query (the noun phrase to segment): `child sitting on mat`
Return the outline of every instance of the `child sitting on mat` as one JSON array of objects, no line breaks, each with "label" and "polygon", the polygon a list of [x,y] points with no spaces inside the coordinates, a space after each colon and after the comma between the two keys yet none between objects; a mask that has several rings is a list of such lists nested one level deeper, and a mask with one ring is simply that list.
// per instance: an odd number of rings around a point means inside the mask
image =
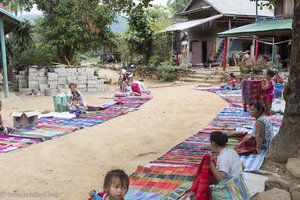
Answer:
[{"label": "child sitting on mat", "polygon": [[89,193],[90,197],[88,200],[92,200],[97,199],[102,200],[100,199],[107,200],[124,200],[124,196],[125,196],[128,190],[129,186],[129,179],[128,175],[122,170],[116,169],[108,172],[105,177],[103,187],[104,191],[102,192],[98,192],[98,193],[94,190],[93,190]]},{"label": "child sitting on mat", "polygon": [[70,103],[70,111],[71,113],[75,113],[77,115],[82,114],[80,113],[86,112],[87,108],[87,103],[85,101],[81,92],[77,90],[77,88],[75,84],[74,83],[70,83],[69,85],[69,89],[70,89],[67,94],[68,99],[69,97]]}]

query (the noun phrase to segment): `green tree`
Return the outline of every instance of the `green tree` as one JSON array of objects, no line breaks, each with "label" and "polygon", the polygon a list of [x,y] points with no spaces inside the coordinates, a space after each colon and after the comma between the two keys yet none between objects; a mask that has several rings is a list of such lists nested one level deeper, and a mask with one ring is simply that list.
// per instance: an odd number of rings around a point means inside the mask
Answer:
[{"label": "green tree", "polygon": [[174,11],[175,13],[179,13],[183,11],[186,7],[190,1],[191,0],[168,0],[167,5],[171,7]]},{"label": "green tree", "polygon": [[45,41],[48,44],[56,47],[61,62],[68,64],[71,62],[76,51],[81,51],[94,49],[100,45],[104,41],[109,41],[113,32],[110,31],[109,25],[114,21],[115,13],[113,11],[111,6],[107,6],[99,3],[99,1],[93,0],[66,0],[62,1],[58,0],[18,0],[18,5],[28,10],[32,8],[33,4],[36,3],[38,7],[43,13],[43,17],[40,24]]},{"label": "green tree", "polygon": [[[75,51],[80,50],[82,51],[97,48],[103,41],[108,40],[110,35],[112,34],[109,28],[109,24],[113,23],[114,14],[108,6],[95,4],[86,10],[83,9],[73,0],[65,0],[56,5],[52,5],[51,11],[45,12],[44,17],[41,21],[41,27],[45,38],[48,43],[57,47],[58,52],[61,62],[68,63],[72,61]],[[91,13],[87,14],[87,10],[91,10]]]},{"label": "green tree", "polygon": [[144,63],[147,63],[150,57],[151,53],[151,48],[154,40],[158,38],[161,30],[165,29],[167,26],[171,24],[170,15],[171,17],[170,11],[166,7],[162,6],[152,6],[145,9],[140,10],[139,12],[135,12],[128,14],[128,21],[129,27],[124,36],[124,40],[128,43],[131,54],[135,54],[141,56]]}]

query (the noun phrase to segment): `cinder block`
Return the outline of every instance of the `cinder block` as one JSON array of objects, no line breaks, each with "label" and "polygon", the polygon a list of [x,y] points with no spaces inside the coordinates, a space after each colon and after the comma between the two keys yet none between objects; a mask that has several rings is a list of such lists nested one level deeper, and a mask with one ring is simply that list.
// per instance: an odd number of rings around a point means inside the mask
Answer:
[{"label": "cinder block", "polygon": [[48,80],[48,84],[58,84],[58,82],[56,81]]},{"label": "cinder block", "polygon": [[81,88],[80,91],[83,92],[87,92],[88,91],[87,88]]},{"label": "cinder block", "polygon": [[66,72],[66,69],[63,67],[57,67],[59,68],[54,68],[54,72],[58,73],[65,72]]},{"label": "cinder block", "polygon": [[26,76],[26,71],[19,71],[19,74],[22,76]]},{"label": "cinder block", "polygon": [[57,75],[58,73],[58,77],[62,77],[67,76],[67,72],[58,72]]},{"label": "cinder block", "polygon": [[77,72],[77,68],[68,68],[66,71],[69,73],[73,73]]},{"label": "cinder block", "polygon": [[38,81],[48,81],[48,77],[46,76],[38,76],[37,80],[38,78]]},{"label": "cinder block", "polygon": [[28,88],[28,81],[26,80],[20,80],[19,78],[18,83],[18,87],[21,88]]},{"label": "cinder block", "polygon": [[37,71],[38,73],[37,68],[33,68],[32,67],[28,68],[29,73],[37,73]]},{"label": "cinder block", "polygon": [[67,85],[65,84],[58,84],[57,88],[59,89],[63,89],[67,88]]},{"label": "cinder block", "polygon": [[57,81],[50,81],[49,79],[48,84],[50,89],[57,89],[57,85],[58,85]]},{"label": "cinder block", "polygon": [[74,83],[74,84],[78,84],[78,80],[73,80],[71,81],[67,81],[67,84]]},{"label": "cinder block", "polygon": [[40,77],[41,76],[45,76],[45,72],[38,72],[38,76]]},{"label": "cinder block", "polygon": [[77,68],[77,72],[85,73],[86,72],[86,68]]},{"label": "cinder block", "polygon": [[43,73],[47,72],[47,69],[45,68],[40,68],[39,70],[38,68],[38,73]]},{"label": "cinder block", "polygon": [[57,84],[48,84],[50,89],[57,89]]},{"label": "cinder block", "polygon": [[87,86],[87,84],[77,84],[77,88],[80,89],[88,87]]},{"label": "cinder block", "polygon": [[97,92],[98,90],[98,88],[94,87],[88,87],[88,92]]},{"label": "cinder block", "polygon": [[38,89],[39,85],[38,87],[38,81],[28,81],[28,87],[31,89]]},{"label": "cinder block", "polygon": [[15,76],[17,80],[27,80],[27,77],[23,75],[17,75]]},{"label": "cinder block", "polygon": [[60,88],[59,87],[58,92],[61,93],[67,94],[67,93],[69,89],[64,88]]},{"label": "cinder block", "polygon": [[32,93],[32,89],[28,88],[19,88],[19,93],[22,95],[30,95]]},{"label": "cinder block", "polygon": [[87,84],[89,82],[86,80],[78,80],[78,84]]},{"label": "cinder block", "polygon": [[100,85],[104,85],[104,80],[97,80],[97,84]]},{"label": "cinder block", "polygon": [[38,83],[41,84],[48,84],[48,80],[39,80]]},{"label": "cinder block", "polygon": [[38,81],[38,77],[33,76],[29,76],[28,79],[30,81]]},{"label": "cinder block", "polygon": [[97,82],[95,83],[88,83],[88,88],[89,88],[92,87],[90,88],[97,87]]},{"label": "cinder block", "polygon": [[93,80],[89,79],[88,82],[89,83],[93,83],[97,84],[97,80]]},{"label": "cinder block", "polygon": [[48,84],[39,84],[39,88],[41,92],[44,92],[45,89],[49,89],[49,88]]},{"label": "cinder block", "polygon": [[49,81],[53,81],[58,79],[58,74],[56,73],[47,73],[48,79]]},{"label": "cinder block", "polygon": [[97,76],[91,75],[93,76],[88,76],[88,80],[97,80]]},{"label": "cinder block", "polygon": [[58,84],[65,84],[63,85],[67,84],[67,77],[58,77]]},{"label": "cinder block", "polygon": [[86,68],[85,72],[86,71],[88,73],[94,73],[95,71],[95,69],[93,68]]},{"label": "cinder block", "polygon": [[30,72],[29,73],[29,77],[38,77],[39,76],[37,72],[36,73]]},{"label": "cinder block", "polygon": [[77,76],[77,80],[87,80],[87,76]]}]

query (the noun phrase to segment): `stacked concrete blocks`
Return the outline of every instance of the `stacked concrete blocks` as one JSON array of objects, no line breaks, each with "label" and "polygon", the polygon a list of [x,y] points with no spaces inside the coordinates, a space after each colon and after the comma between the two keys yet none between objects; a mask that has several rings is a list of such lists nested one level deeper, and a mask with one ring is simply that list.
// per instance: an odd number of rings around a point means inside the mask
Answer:
[{"label": "stacked concrete blocks", "polygon": [[102,80],[97,80],[97,76],[94,76],[95,70],[92,68],[85,67],[79,68],[70,68],[61,67],[55,68],[53,72],[49,72],[44,68],[40,69],[36,68],[29,68],[28,73],[28,77],[26,76],[26,72],[20,72],[20,75],[16,75],[17,79],[19,88],[28,88],[32,90],[39,90],[44,93],[53,93],[49,90],[57,91],[60,93],[66,93],[68,90],[68,84],[71,83],[77,84],[78,89],[83,92],[103,92],[107,91],[107,87]]}]

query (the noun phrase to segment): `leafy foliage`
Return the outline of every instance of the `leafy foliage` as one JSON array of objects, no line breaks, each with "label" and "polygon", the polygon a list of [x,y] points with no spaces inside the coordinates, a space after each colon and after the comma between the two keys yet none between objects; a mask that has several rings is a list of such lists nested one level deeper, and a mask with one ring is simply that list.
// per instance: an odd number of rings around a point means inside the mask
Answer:
[{"label": "leafy foliage", "polygon": [[[267,7],[271,9],[273,7],[275,6],[273,5],[276,5],[277,0],[269,0],[267,1],[262,1],[258,2],[258,6],[262,9],[262,7]],[[249,0],[252,1],[258,1],[256,0]]]},{"label": "leafy foliage", "polygon": [[123,37],[125,42],[127,42],[129,49],[131,55],[135,54],[142,59],[142,63],[147,63],[149,59],[151,53],[151,49],[152,45],[155,40],[161,40],[160,35],[160,31],[164,29],[171,24],[170,15],[170,11],[166,7],[160,6],[155,6],[151,7],[146,8],[148,9],[143,9],[138,12],[130,13],[128,15],[128,21],[129,27]]},{"label": "leafy foliage", "polygon": [[[108,26],[109,24],[113,22],[114,14],[109,7],[97,4],[91,5],[89,8],[82,9],[82,7],[73,0],[65,0],[56,5],[51,4],[51,12],[46,12],[40,23],[41,29],[45,39],[49,44],[57,46],[60,56],[60,60],[64,62],[72,61],[73,56],[76,50],[88,50],[94,48],[94,49],[102,42],[109,39],[112,34]],[[91,11],[88,15],[85,9],[87,9]]]},{"label": "leafy foliage", "polygon": [[9,40],[10,45],[14,48],[15,51],[20,52],[24,51],[31,45],[32,39],[33,30],[31,29],[33,28],[29,21],[26,20],[20,23],[20,24],[15,30],[11,40]]},{"label": "leafy foliage", "polygon": [[101,4],[101,6],[97,0],[66,0],[62,1],[58,0],[19,0],[18,3],[11,1],[17,6],[21,6],[29,11],[35,3],[39,9],[44,12],[43,18],[39,21],[41,29],[40,33],[43,35],[44,42],[49,45],[57,47],[58,54],[60,55],[60,61],[68,64],[71,62],[76,51],[84,51],[94,49],[105,41],[109,41],[113,34],[110,30],[109,25],[114,21],[115,13],[113,11],[111,6]]},{"label": "leafy foliage", "polygon": [[179,13],[183,11],[190,1],[191,0],[168,0],[167,5],[171,7],[175,12],[175,13]]},{"label": "leafy foliage", "polygon": [[162,62],[157,69],[159,74],[159,77],[163,80],[168,81],[172,81],[176,80],[177,76],[176,68],[173,62],[174,61],[164,61],[166,62]]}]

